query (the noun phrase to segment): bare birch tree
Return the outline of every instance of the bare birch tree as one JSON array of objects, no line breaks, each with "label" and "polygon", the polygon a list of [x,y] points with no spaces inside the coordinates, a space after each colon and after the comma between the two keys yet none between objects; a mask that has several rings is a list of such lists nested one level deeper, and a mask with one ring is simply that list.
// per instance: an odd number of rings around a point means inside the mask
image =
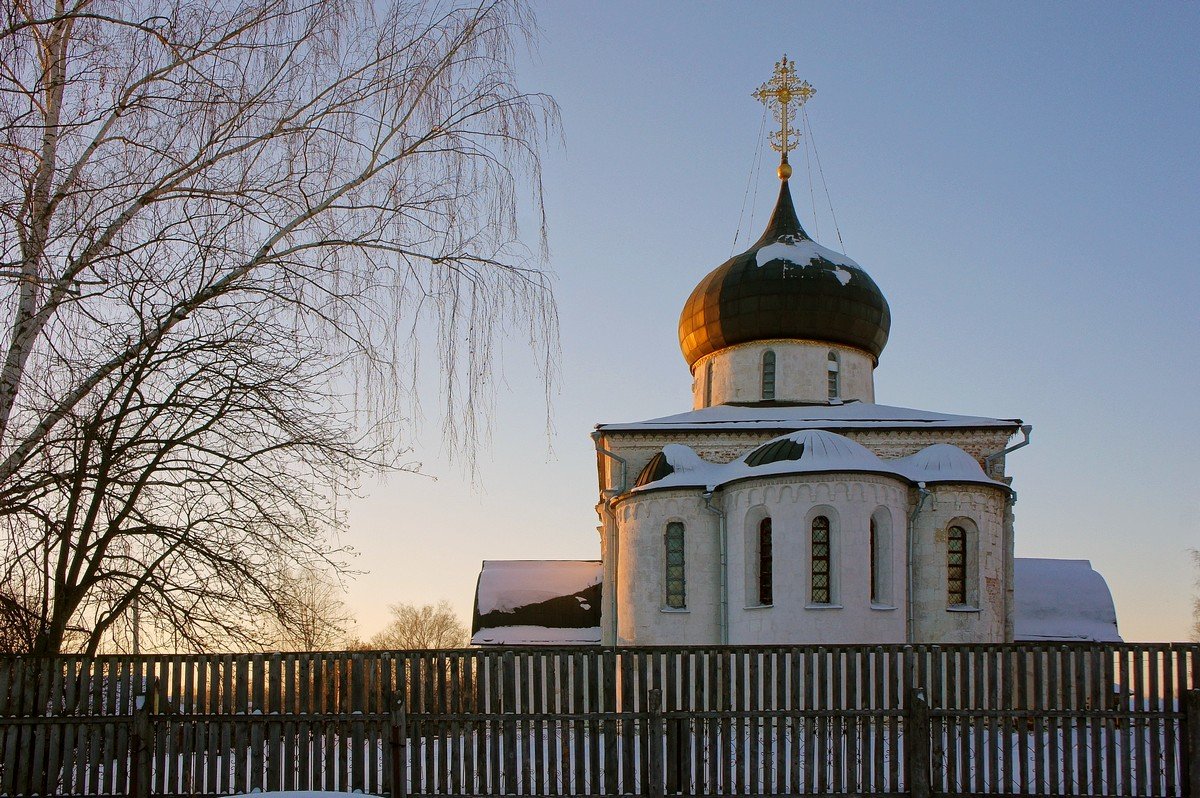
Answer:
[{"label": "bare birch tree", "polygon": [[35,654],[76,648],[89,652],[129,632],[133,606],[163,645],[198,648],[245,640],[256,618],[291,599],[271,589],[275,563],[320,569],[339,565],[337,493],[353,488],[361,471],[398,463],[397,421],[416,372],[417,332],[428,321],[442,375],[448,440],[467,449],[480,434],[498,331],[522,328],[548,365],[556,332],[552,296],[536,256],[518,242],[517,210],[523,187],[540,209],[539,148],[556,121],[552,100],[518,90],[511,65],[532,24],[523,6],[511,2],[370,4],[341,0],[7,0],[0,26],[0,562],[0,583],[38,617]]}]

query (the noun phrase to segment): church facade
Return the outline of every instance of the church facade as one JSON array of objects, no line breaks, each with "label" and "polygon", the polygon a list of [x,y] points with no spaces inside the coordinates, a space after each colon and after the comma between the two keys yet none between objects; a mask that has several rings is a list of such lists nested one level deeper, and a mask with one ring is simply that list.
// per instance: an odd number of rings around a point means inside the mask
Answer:
[{"label": "church facade", "polygon": [[[808,98],[784,58],[773,80],[755,94],[782,107],[780,194],[760,240],[702,278],[682,308],[678,339],[692,376],[692,409],[676,415],[632,423],[598,424],[593,433],[598,474],[600,561],[485,563],[480,576],[473,630],[476,644],[592,643],[636,645],[956,642],[1002,643],[1020,639],[1118,639],[1112,599],[1102,579],[1084,561],[1016,560],[1010,453],[1028,443],[1031,428],[1019,419],[955,415],[876,403],[873,374],[890,334],[890,310],[882,292],[860,264],[811,240],[795,213],[788,183],[789,104]],[[1065,606],[1052,598],[1065,584],[1074,600]]]}]

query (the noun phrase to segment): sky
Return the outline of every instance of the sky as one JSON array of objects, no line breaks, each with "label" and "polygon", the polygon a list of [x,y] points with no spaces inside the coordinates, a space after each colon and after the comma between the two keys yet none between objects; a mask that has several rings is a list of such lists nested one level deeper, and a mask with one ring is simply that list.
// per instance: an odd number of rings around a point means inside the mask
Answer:
[{"label": "sky", "polygon": [[480,443],[476,475],[444,456],[435,386],[427,384],[423,417],[403,434],[425,476],[398,474],[369,480],[348,507],[349,528],[341,541],[358,551],[347,600],[362,637],[383,627],[389,603],[449,601],[468,623],[475,583],[483,559],[598,559],[594,424],[648,419],[691,409],[690,377],[676,339],[679,311],[697,281],[760,235],[778,190],[774,155],[762,141],[763,107],[750,96],[785,53],[817,91],[806,107],[820,169],[794,153],[793,193],[802,222],[817,241],[852,257],[873,276],[893,310],[891,336],[875,374],[877,402],[952,413],[1022,419],[1033,426],[1032,443],[1007,458],[1015,481],[1016,556],[1089,559],[1113,589],[1121,634],[1131,642],[1187,639],[1197,572],[1187,552],[1200,546],[1200,366],[1200,146],[1200,4],[1032,3],[540,3],[538,48],[519,61],[522,86],[552,95],[561,108],[562,134],[544,153],[545,203],[561,334],[558,372],[547,404],[531,350],[522,340],[505,341],[489,439]]}]

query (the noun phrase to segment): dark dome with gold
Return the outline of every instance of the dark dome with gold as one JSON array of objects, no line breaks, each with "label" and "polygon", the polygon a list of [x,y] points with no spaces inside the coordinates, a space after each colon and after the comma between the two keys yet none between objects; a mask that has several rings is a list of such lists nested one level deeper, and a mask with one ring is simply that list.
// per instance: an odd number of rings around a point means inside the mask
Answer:
[{"label": "dark dome with gold", "polygon": [[684,307],[679,324],[680,345],[690,368],[703,356],[736,344],[775,339],[806,339],[845,345],[869,352],[876,361],[887,342],[890,326],[890,312],[886,299],[866,271],[848,257],[814,243],[799,223],[785,178],[768,227],[760,239],[747,251],[735,256],[707,275],[695,288]]}]

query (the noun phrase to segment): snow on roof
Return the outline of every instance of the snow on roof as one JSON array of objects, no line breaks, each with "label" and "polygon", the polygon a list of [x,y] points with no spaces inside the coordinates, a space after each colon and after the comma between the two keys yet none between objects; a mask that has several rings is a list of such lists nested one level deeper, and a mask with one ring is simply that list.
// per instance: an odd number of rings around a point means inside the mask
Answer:
[{"label": "snow on roof", "polygon": [[[843,436],[823,430],[811,429],[791,433],[771,440],[752,450],[742,457],[727,464],[712,463],[704,460],[690,447],[673,444],[664,447],[663,452],[675,470],[661,479],[634,487],[633,492],[670,488],[703,486],[710,491],[722,485],[741,479],[786,474],[822,472],[852,472],[893,473],[892,469],[864,446]],[[796,442],[803,448],[799,459],[785,459],[751,466],[746,460],[760,449],[788,440]]]},{"label": "snow on roof", "polygon": [[471,645],[547,645],[551,644],[574,645],[599,645],[601,638],[600,627],[558,628],[530,625],[518,625],[479,630],[472,636]]},{"label": "snow on roof", "polygon": [[940,482],[970,482],[999,485],[1003,484],[988,477],[976,459],[960,448],[949,444],[940,443],[931,445],[912,455],[895,460],[890,463],[895,469],[915,482],[935,483]]},{"label": "snow on roof", "polygon": [[[968,482],[992,485],[1008,490],[1008,485],[988,478],[974,458],[963,450],[950,444],[935,444],[911,456],[894,460],[883,460],[861,444],[837,433],[819,429],[805,429],[774,438],[726,465],[703,460],[691,447],[671,443],[663,448],[664,455],[674,468],[673,472],[655,481],[636,486],[631,490],[635,493],[669,488],[702,487],[709,491],[742,479],[793,474],[850,472],[894,475],[912,482]],[[800,455],[797,459],[777,459],[753,465],[756,452],[776,446],[781,441],[791,441],[799,445]]]},{"label": "snow on roof", "polygon": [[1092,568],[1090,561],[1031,558],[1015,558],[1014,610],[1015,640],[1020,641],[1070,641],[1121,642],[1113,599],[1104,578]]},{"label": "snow on roof", "polygon": [[481,616],[493,612],[510,612],[519,607],[578,593],[601,582],[602,570],[598,561],[543,560],[493,560],[483,562],[476,594],[476,607]]},{"label": "snow on roof", "polygon": [[737,405],[723,404],[641,422],[606,424],[598,424],[597,429],[608,432],[690,430],[730,430],[763,429],[767,430],[903,428],[975,428],[1018,427],[1022,420],[957,415],[855,401],[838,404],[796,405],[767,404]]}]

